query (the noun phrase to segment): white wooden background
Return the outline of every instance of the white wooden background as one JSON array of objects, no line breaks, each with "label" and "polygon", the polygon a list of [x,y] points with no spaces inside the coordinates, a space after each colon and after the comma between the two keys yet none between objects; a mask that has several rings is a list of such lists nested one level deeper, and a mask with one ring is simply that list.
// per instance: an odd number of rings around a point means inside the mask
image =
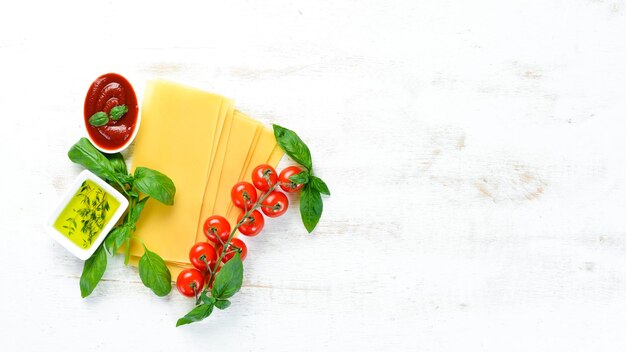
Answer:
[{"label": "white wooden background", "polygon": [[[0,350],[104,350],[366,351],[622,351],[626,350],[626,22],[626,0],[450,1],[161,1],[141,2],[111,1],[4,1],[0,6],[0,183],[4,189],[1,202]],[[134,268],[123,267],[120,258],[111,263],[102,283],[89,298],[81,300],[77,283],[83,265],[45,235],[42,224],[80,168],[69,163],[65,152],[83,134],[82,119],[83,96],[94,77],[113,70],[130,78],[141,98],[146,80],[160,76],[235,98],[238,108],[268,124],[274,121],[296,130],[311,148],[317,173],[329,183],[333,196],[325,200],[324,215],[314,235],[306,234],[295,208],[268,225],[262,235],[248,241],[250,252],[246,262],[244,286],[227,311],[217,311],[207,322],[177,329],[174,322],[193,305],[176,293],[158,299],[142,285]]]}]

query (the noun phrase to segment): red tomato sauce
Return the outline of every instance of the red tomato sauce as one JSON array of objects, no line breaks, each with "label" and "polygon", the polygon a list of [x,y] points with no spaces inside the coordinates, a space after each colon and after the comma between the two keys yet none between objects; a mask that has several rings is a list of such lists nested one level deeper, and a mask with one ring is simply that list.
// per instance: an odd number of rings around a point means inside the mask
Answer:
[{"label": "red tomato sauce", "polygon": [[[97,78],[91,85],[86,95],[84,107],[84,114],[85,124],[88,133],[94,143],[99,147],[103,149],[112,151],[123,146],[133,134],[136,127],[138,112],[138,105],[136,95],[130,83],[123,76],[113,73],[108,73]],[[110,119],[105,126],[95,127],[89,124],[89,119],[94,113],[102,111],[109,114],[111,109],[119,105],[126,105],[128,112],[120,119],[116,121]]]}]

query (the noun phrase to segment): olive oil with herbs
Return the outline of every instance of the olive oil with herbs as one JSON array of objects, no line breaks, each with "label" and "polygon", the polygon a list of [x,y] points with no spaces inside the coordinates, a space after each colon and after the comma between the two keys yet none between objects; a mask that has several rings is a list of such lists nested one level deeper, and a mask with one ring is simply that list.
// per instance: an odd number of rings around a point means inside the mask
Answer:
[{"label": "olive oil with herbs", "polygon": [[79,247],[86,249],[90,248],[92,244],[104,228],[120,205],[119,201],[105,191],[96,184],[89,180],[85,180],[55,221],[54,227]]}]

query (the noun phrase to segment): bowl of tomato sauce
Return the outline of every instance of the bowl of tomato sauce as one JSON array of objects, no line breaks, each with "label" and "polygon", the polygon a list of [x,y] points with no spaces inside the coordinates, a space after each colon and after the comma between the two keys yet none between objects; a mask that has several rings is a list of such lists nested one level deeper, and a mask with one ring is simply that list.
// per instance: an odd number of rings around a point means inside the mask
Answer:
[{"label": "bowl of tomato sauce", "polygon": [[114,153],[122,151],[132,143],[138,131],[140,120],[137,98],[134,89],[127,79],[116,73],[107,73],[97,78],[91,85],[85,98],[84,111],[84,123],[90,140],[95,147],[105,153]]}]

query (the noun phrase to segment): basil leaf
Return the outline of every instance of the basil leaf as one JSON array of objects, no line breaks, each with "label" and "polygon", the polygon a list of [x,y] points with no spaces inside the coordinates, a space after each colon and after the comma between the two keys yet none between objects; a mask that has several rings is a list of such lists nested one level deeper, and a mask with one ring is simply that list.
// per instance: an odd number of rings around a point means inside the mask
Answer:
[{"label": "basil leaf", "polygon": [[227,308],[231,305],[231,302],[229,300],[225,299],[223,300],[218,300],[214,303],[215,307],[221,310],[223,310]]},{"label": "basil leaf", "polygon": [[123,245],[126,240],[130,237],[131,233],[130,228],[126,224],[119,226],[115,227],[108,235],[105,240],[105,246],[108,251],[110,255],[114,255],[117,250]]},{"label": "basil leaf", "polygon": [[206,304],[213,304],[217,301],[216,300],[214,297],[210,296],[207,295],[206,292],[203,291],[200,296],[202,302],[203,302]]},{"label": "basil leaf", "polygon": [[133,224],[137,222],[142,211],[147,201],[150,197],[146,196],[138,202],[135,205],[131,210],[130,213],[130,217],[131,221]]},{"label": "basil leaf", "polygon": [[94,147],[88,139],[83,137],[77,143],[72,146],[68,152],[68,156],[71,161],[84,167],[103,179],[111,181],[118,181],[115,174],[115,171],[110,161],[100,152]]},{"label": "basil leaf", "polygon": [[131,188],[131,189],[127,191],[128,195],[131,197],[138,198],[139,196],[139,195],[135,190]]},{"label": "basil leaf", "polygon": [[109,121],[109,118],[106,113],[101,111],[102,112],[97,112],[92,115],[89,119],[89,124],[95,127],[98,127],[106,125]]},{"label": "basil leaf", "polygon": [[144,285],[149,288],[158,296],[166,296],[171,290],[171,275],[163,259],[157,254],[148,250],[144,244],[144,255],[140,258],[138,266],[139,275]]},{"label": "basil leaf", "polygon": [[323,180],[318,177],[311,175],[310,179],[310,183],[313,188],[322,194],[330,196],[330,192],[327,185],[326,184]]},{"label": "basil leaf", "polygon": [[192,323],[200,321],[206,318],[212,313],[213,309],[213,304],[202,304],[197,306],[183,317],[179,319],[176,324],[176,327],[183,325]]},{"label": "basil leaf", "polygon": [[278,143],[288,156],[309,170],[312,170],[312,161],[310,151],[306,144],[300,139],[296,133],[279,125],[273,124],[274,135]]},{"label": "basil leaf", "polygon": [[125,246],[125,254],[124,265],[128,265],[130,257],[130,236],[126,239]]},{"label": "basil leaf", "polygon": [[213,283],[213,286],[211,290],[212,296],[218,299],[226,299],[232,297],[235,293],[239,291],[242,285],[243,277],[243,265],[239,253],[236,253],[234,257],[225,264],[217,274]]},{"label": "basil leaf", "polygon": [[114,171],[119,174],[118,177],[124,175],[122,176],[127,176],[128,172],[127,170],[127,166],[123,157],[121,153],[117,152],[119,153],[110,154],[106,154],[105,156],[109,161]]},{"label": "basil leaf", "polygon": [[295,184],[305,184],[309,182],[310,175],[308,171],[303,171],[301,172],[290,177],[289,176],[289,180]]},{"label": "basil leaf", "polygon": [[311,233],[319,221],[323,210],[323,203],[321,197],[320,192],[313,187],[311,183],[305,185],[301,192],[300,201],[300,212],[303,223],[308,232]]},{"label": "basil leaf", "polygon": [[102,244],[87,261],[85,261],[82,273],[80,279],[80,289],[82,298],[89,296],[93,291],[101,279],[106,269],[107,263],[107,256]]},{"label": "basil leaf", "polygon": [[134,174],[134,186],[141,192],[167,205],[173,205],[175,193],[176,189],[172,180],[165,175],[155,170],[143,167],[137,167]]},{"label": "basil leaf", "polygon": [[120,105],[116,106],[111,109],[109,114],[111,119],[116,121],[123,117],[123,115],[127,113],[128,112],[128,108],[124,105]]}]

